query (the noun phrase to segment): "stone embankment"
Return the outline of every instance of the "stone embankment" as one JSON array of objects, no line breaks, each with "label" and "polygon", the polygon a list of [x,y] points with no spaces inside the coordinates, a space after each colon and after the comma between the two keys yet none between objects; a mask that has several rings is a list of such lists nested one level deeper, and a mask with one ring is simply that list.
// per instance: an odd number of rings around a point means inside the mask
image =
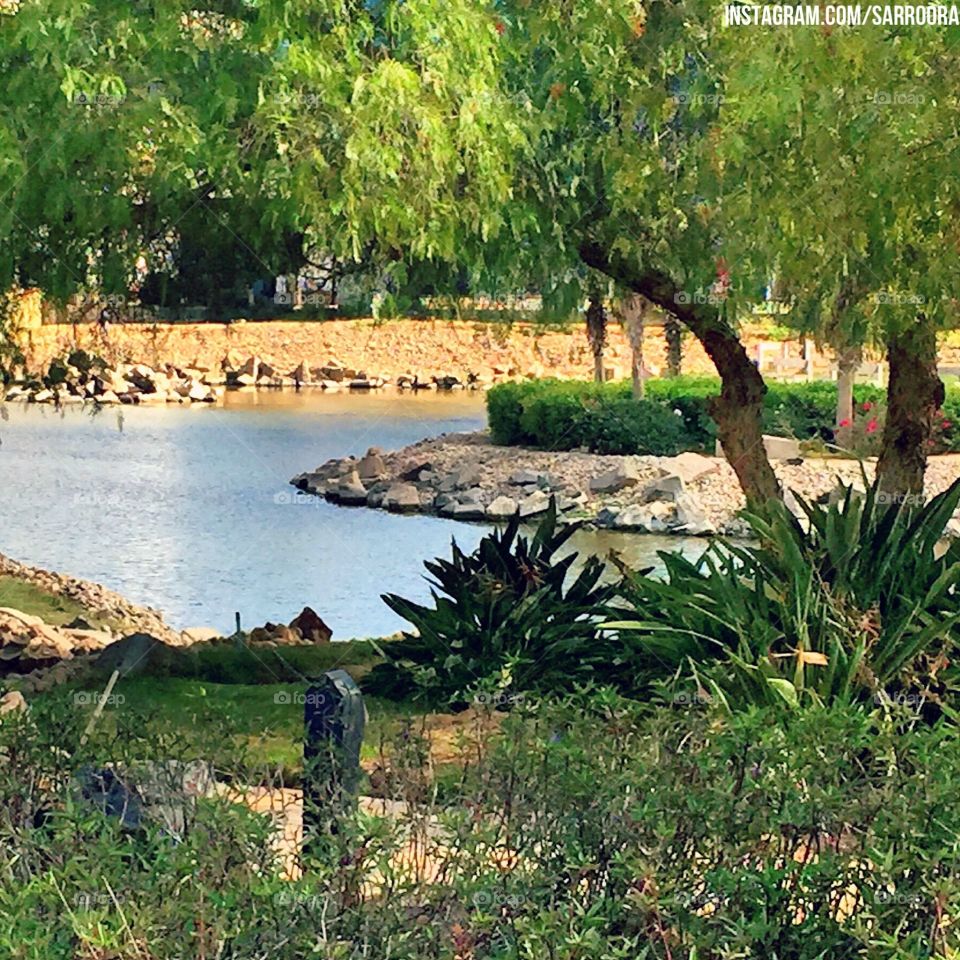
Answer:
[{"label": "stone embankment", "polygon": [[[736,537],[747,532],[738,512],[746,506],[734,472],[725,459],[690,453],[672,457],[638,456],[607,456],[578,452],[548,452],[492,445],[486,433],[443,435],[388,453],[372,447],[363,458],[336,458],[290,481],[304,495],[317,495],[344,506],[365,506],[397,512],[428,513],[459,520],[500,521],[517,513],[532,520],[547,509],[552,496],[565,517],[587,520],[598,527],[646,533],[706,536],[717,532]],[[829,496],[839,483],[861,485],[861,466],[852,460],[795,458],[772,460],[784,488],[811,500]],[[929,496],[946,489],[960,472],[960,457],[931,458],[926,479]],[[867,463],[868,477],[874,467]]]},{"label": "stone embankment", "polygon": [[[14,680],[21,691],[29,693],[48,689],[73,678],[91,666],[105,649],[134,634],[145,634],[169,648],[181,648],[218,641],[223,636],[221,631],[208,627],[194,627],[179,631],[169,626],[157,610],[132,603],[119,594],[99,584],[24,564],[0,555],[0,577],[10,578],[34,587],[43,594],[71,601],[84,610],[83,615],[66,624],[51,624],[40,617],[7,607],[0,607],[0,684]],[[316,612],[306,606],[289,624],[266,624],[251,631],[245,641],[252,646],[297,646],[329,643],[333,633]]]},{"label": "stone embankment", "polygon": [[318,366],[303,361],[287,373],[255,355],[243,360],[234,354],[227,354],[213,370],[168,365],[156,369],[142,363],[108,366],[92,355],[75,352],[66,358],[53,361],[42,374],[33,377],[25,371],[16,371],[14,382],[4,390],[0,385],[0,400],[47,403],[59,406],[84,403],[115,404],[213,403],[221,399],[226,388],[256,389],[261,388],[315,388],[330,392],[343,390],[366,391],[394,385],[401,390],[452,390],[477,389],[490,385],[496,377],[482,379],[480,375],[468,373],[462,377],[451,373],[430,376],[420,373],[407,373],[391,378],[340,365],[335,359]]}]

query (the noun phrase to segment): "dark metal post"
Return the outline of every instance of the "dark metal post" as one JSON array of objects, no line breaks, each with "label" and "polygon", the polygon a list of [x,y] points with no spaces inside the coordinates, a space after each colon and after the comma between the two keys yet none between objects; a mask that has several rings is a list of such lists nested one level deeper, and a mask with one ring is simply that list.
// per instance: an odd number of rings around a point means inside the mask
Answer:
[{"label": "dark metal post", "polygon": [[353,679],[344,670],[332,670],[306,690],[304,709],[305,734],[304,747],[303,800],[303,825],[304,849],[314,839],[337,832],[337,819],[356,802],[361,772],[359,761],[366,717],[362,694]]}]

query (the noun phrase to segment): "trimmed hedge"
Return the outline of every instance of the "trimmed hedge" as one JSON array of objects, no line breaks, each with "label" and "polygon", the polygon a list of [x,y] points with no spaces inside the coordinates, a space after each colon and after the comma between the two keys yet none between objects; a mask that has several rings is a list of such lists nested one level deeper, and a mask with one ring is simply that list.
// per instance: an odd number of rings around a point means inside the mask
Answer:
[{"label": "trimmed hedge", "polygon": [[[554,450],[585,448],[597,453],[671,455],[682,450],[713,450],[717,430],[708,410],[708,399],[720,391],[719,379],[707,377],[678,377],[648,381],[645,401],[633,401],[630,382],[598,383],[552,379],[499,384],[487,392],[488,420],[494,442],[505,445],[522,445]],[[828,380],[808,383],[769,383],[763,411],[763,428],[765,433],[832,442],[836,400],[836,384]],[[940,429],[936,452],[960,450],[960,388],[949,388],[943,410],[948,427]],[[873,385],[859,384],[854,388],[854,403],[883,405],[886,391]]]}]

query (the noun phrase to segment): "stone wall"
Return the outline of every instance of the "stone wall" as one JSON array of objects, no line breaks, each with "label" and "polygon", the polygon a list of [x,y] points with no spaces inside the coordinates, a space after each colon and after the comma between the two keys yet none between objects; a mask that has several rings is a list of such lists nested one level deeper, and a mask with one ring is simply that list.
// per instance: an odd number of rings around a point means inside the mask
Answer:
[{"label": "stone wall", "polygon": [[[213,369],[229,354],[241,363],[249,356],[259,356],[284,374],[306,361],[309,367],[331,363],[390,378],[410,373],[423,377],[475,373],[495,379],[510,376],[554,376],[582,378],[592,377],[592,357],[583,327],[563,331],[538,329],[526,324],[507,325],[431,319],[406,319],[377,323],[367,320],[237,322],[233,323],[112,324],[105,333],[95,324],[49,324],[22,331],[22,344],[29,370],[44,369],[50,360],[78,347],[98,354],[111,363],[126,362]],[[612,377],[630,376],[630,347],[620,327],[611,323],[605,358]],[[647,336],[646,363],[653,373],[664,367],[665,347],[661,329],[654,327]],[[712,367],[697,343],[686,339],[683,372],[712,372]]]}]

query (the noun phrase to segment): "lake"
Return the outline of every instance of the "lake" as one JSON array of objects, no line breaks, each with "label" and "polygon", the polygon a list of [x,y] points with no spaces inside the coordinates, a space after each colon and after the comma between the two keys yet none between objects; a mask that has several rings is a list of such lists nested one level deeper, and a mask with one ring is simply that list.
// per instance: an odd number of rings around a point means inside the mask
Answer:
[{"label": "lake", "polygon": [[[474,430],[486,423],[482,394],[324,393],[320,391],[229,391],[222,406],[109,407],[96,414],[75,406],[59,411],[44,405],[5,404],[7,419],[0,422],[0,551],[16,559],[105,584],[136,602],[158,608],[175,628],[205,625],[232,632],[235,611],[240,611],[244,627],[290,620],[305,604],[314,607],[332,628],[336,639],[390,634],[403,624],[379,599],[386,592],[427,599],[422,560],[448,554],[451,536],[466,550],[472,549],[487,528],[433,517],[392,515],[383,511],[335,506],[320,499],[292,498],[289,478],[332,457],[363,454],[370,445],[390,450],[442,432]],[[619,549],[633,565],[656,563],[655,550],[683,547],[686,553],[702,549],[703,541],[583,532],[577,545],[592,550]]]}]

